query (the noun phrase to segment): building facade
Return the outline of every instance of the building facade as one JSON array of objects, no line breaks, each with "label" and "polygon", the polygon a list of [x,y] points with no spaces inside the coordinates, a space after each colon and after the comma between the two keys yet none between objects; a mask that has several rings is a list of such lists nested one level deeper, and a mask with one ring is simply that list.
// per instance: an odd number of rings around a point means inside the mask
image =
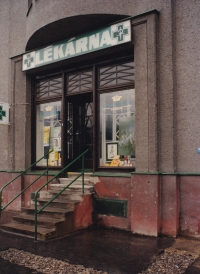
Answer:
[{"label": "building facade", "polygon": [[[1,21],[0,28],[1,37],[0,46],[1,55],[0,98],[2,123],[8,115],[7,103],[9,107],[9,124],[0,124],[0,149],[1,155],[0,170],[1,176],[0,187],[19,171],[25,169],[52,149],[48,159],[49,169],[53,171],[61,169],[86,150],[85,169],[93,173],[96,193],[100,199],[115,201],[116,205],[123,204],[125,213],[120,216],[115,209],[113,214],[99,214],[95,222],[99,225],[129,230],[135,233],[155,236],[162,234],[174,236],[183,235],[199,237],[200,231],[200,210],[199,203],[200,181],[200,161],[198,151],[200,146],[199,109],[199,93],[200,79],[199,75],[200,37],[199,33],[200,21],[199,17],[200,5],[198,0],[153,1],[138,0],[110,1],[80,1],[52,0],[13,1],[0,0]],[[23,184],[28,184],[29,178],[34,176],[46,166],[45,158],[23,180]],[[10,210],[20,210],[20,206],[24,201],[24,197]],[[77,163],[70,171],[81,169]],[[11,192],[23,186],[21,181]]]}]

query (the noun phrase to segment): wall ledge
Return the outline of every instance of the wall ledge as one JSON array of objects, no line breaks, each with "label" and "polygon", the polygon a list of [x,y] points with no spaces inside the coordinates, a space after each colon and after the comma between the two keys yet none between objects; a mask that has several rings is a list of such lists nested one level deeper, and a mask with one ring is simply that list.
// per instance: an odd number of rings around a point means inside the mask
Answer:
[{"label": "wall ledge", "polygon": [[131,178],[131,173],[120,173],[104,172],[96,172],[94,173],[90,176],[95,177],[120,177]]}]

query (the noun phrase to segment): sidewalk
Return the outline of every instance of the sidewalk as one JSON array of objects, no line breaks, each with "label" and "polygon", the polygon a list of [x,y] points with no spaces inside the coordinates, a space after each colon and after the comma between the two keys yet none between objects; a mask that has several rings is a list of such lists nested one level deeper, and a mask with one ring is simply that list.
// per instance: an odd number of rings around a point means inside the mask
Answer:
[{"label": "sidewalk", "polygon": [[[82,265],[87,268],[91,268],[111,274],[137,274],[148,268],[163,251],[171,249],[187,252],[194,254],[198,257],[200,253],[200,241],[193,241],[182,239],[176,239],[169,237],[158,237],[160,238],[136,236],[129,232],[100,228],[88,228],[90,229],[80,231],[64,238],[46,242],[36,242],[31,238],[0,232],[0,251],[3,251],[12,248],[25,251],[45,257],[49,257],[73,264],[78,265]],[[26,273],[40,273],[35,270],[26,268],[23,266],[16,265],[2,259],[0,259],[0,272],[5,274],[10,273]],[[200,273],[200,269],[198,267],[200,261],[198,258],[193,265],[189,267],[186,273],[189,274]]]}]

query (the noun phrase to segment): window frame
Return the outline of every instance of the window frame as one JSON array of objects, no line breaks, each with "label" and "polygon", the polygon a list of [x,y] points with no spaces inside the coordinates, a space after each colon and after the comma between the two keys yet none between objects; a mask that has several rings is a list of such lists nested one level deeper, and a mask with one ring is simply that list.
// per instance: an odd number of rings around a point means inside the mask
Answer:
[{"label": "window frame", "polygon": [[[133,62],[134,64],[134,69],[135,67],[134,56],[131,56],[127,57],[122,60],[115,60],[114,62],[110,61],[105,63],[99,64],[95,67],[97,67],[97,78],[96,89],[97,105],[97,109],[96,113],[97,117],[97,127],[96,131],[97,136],[100,136],[100,95],[103,94],[108,93],[112,93],[116,91],[120,91],[128,89],[135,89],[135,80],[134,78],[133,83],[121,84],[116,85],[112,85],[108,87],[99,87],[100,75],[99,76],[100,68],[107,66],[113,65],[121,65],[121,64]],[[114,166],[101,166],[100,163],[100,159],[101,151],[99,138],[97,144],[96,142],[97,149],[96,166],[96,170],[101,171],[119,171],[123,173],[124,172],[131,170],[135,170],[135,159],[133,165],[134,166],[126,166],[122,167]],[[134,74],[135,76],[135,71]]]},{"label": "window frame", "polygon": [[[34,162],[39,159],[36,158],[36,154],[37,148],[36,150],[37,141],[36,143],[37,138],[36,134],[37,130],[36,128],[37,126],[36,117],[37,109],[37,105],[41,104],[54,102],[57,101],[61,101],[61,110],[62,116],[61,114],[62,126],[64,123],[64,103],[63,105],[64,80],[63,73],[57,72],[59,73],[53,73],[45,75],[40,75],[39,73],[32,76],[32,91],[33,89],[32,96],[32,100],[33,104],[32,113],[33,120],[32,129],[32,137],[33,135],[32,142],[32,162]],[[46,79],[58,78],[59,75],[61,78],[61,94],[60,94],[56,96],[50,96],[46,98],[37,98],[37,83],[39,80]],[[62,162],[61,166],[48,166],[48,168],[53,169],[61,169],[63,164]],[[39,170],[42,169],[47,168],[41,165],[38,165],[34,168]],[[64,151],[63,144],[63,138],[61,138],[61,151]]]},{"label": "window frame", "polygon": [[[76,64],[72,67],[65,68],[65,67],[50,71],[45,75],[45,71],[36,73],[32,75],[34,89],[32,94],[33,100],[33,116],[35,120],[36,110],[36,105],[41,103],[54,101],[61,100],[63,126],[64,130],[62,132],[62,150],[64,154],[66,148],[63,140],[65,139],[66,118],[65,116],[66,108],[65,104],[68,96],[74,96],[75,93],[71,94],[67,94],[68,77],[70,74],[87,71],[92,69],[92,88],[94,113],[93,120],[93,149],[94,147],[93,156],[93,171],[116,171],[125,172],[136,169],[134,166],[128,167],[108,167],[100,166],[100,142],[98,139],[99,134],[100,118],[99,111],[100,113],[100,94],[110,92],[123,90],[127,89],[131,89],[135,88],[135,82],[133,79],[133,83],[119,84],[114,86],[104,87],[99,88],[99,69],[106,66],[113,65],[118,65],[131,62],[134,62],[134,54],[130,55],[124,56],[122,58],[118,58],[114,60],[110,59],[105,61],[99,61],[95,62],[95,59],[85,65],[79,66]],[[38,80],[47,78],[56,77],[57,75],[61,75],[62,81],[62,93],[58,96],[51,96],[47,98],[43,98],[37,99],[35,92],[36,86],[34,84]],[[32,158],[34,162],[36,159],[36,122],[37,121],[33,121],[33,127],[34,137],[32,143]],[[66,160],[63,156],[61,168],[66,165]],[[78,92],[76,94],[88,93],[88,91]],[[59,168],[57,167],[49,166],[50,169]],[[37,169],[45,168],[43,167],[37,166]]]}]

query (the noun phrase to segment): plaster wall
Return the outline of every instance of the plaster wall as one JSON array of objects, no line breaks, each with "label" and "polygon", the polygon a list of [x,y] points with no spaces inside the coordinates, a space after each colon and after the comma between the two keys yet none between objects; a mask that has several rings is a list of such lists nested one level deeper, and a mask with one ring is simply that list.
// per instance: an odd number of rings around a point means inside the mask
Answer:
[{"label": "plaster wall", "polygon": [[[53,22],[67,17],[71,17],[80,15],[95,14],[106,14],[115,15],[113,14],[132,16],[149,11],[149,10],[156,9],[160,10],[165,8],[165,12],[167,6],[170,10],[170,0],[165,3],[161,0],[157,1],[155,0],[151,1],[145,0],[133,0],[135,1],[125,0],[120,2],[116,0],[110,1],[103,0],[93,1],[88,0],[84,1],[74,0],[76,1],[54,0],[49,1],[47,0],[41,1],[35,2],[32,8],[28,17],[26,35],[27,41],[32,36],[34,32],[48,24]],[[103,16],[102,18],[102,24],[103,22]]]},{"label": "plaster wall", "polygon": [[[174,171],[175,162],[174,149],[174,127],[173,82],[173,68],[172,57],[173,53],[172,48],[172,10],[171,1],[141,1],[141,0],[117,2],[101,1],[86,1],[82,2],[78,1],[53,1],[46,1],[48,0],[35,2],[29,15],[27,21],[26,39],[29,40],[32,35],[43,27],[55,21],[68,17],[91,14],[102,15],[102,25],[104,21],[103,15],[114,15],[133,16],[141,14],[153,9],[157,9],[159,12],[157,50],[157,59],[158,75],[157,82],[159,91],[158,95],[159,113],[159,119],[157,123],[159,128],[158,134],[159,138],[158,149],[159,147],[159,169],[165,171]],[[146,169],[146,158],[142,155],[146,152],[142,152],[141,157],[138,153],[138,157],[143,158],[144,163],[140,170]],[[77,26],[73,26],[74,29],[79,29],[82,27],[77,20]],[[66,33],[70,30],[66,27]],[[152,147],[150,153],[154,153]]]},{"label": "plaster wall", "polygon": [[17,57],[12,60],[12,92],[10,100],[10,115],[9,138],[9,161],[8,165],[10,170],[23,170],[31,165],[31,95],[28,88],[28,82],[25,74],[21,71],[22,65],[22,57]]},{"label": "plaster wall", "polygon": [[156,236],[160,234],[173,236],[175,237],[179,235],[190,236],[198,239],[200,234],[200,209],[199,204],[200,180],[199,176],[184,175],[180,176],[175,175],[137,174],[132,173],[131,182],[131,231],[134,233]]},{"label": "plaster wall", "polygon": [[[22,196],[22,206],[25,207],[29,207],[31,205],[31,201],[30,196],[31,198],[31,193],[36,192],[41,186],[45,184],[47,180],[46,176],[42,176],[42,177],[38,179],[39,175],[27,175],[29,174],[22,176],[22,183],[23,189],[24,189],[30,185],[33,181],[37,180],[34,184],[27,189]],[[48,176],[49,181],[52,177],[53,176]],[[45,188],[41,190],[46,190],[46,188]]]},{"label": "plaster wall", "polygon": [[131,226],[131,193],[130,184],[131,178],[113,177],[98,177],[97,182],[95,185],[95,189],[96,195],[99,198],[109,198],[118,200],[126,200],[127,202],[127,218],[121,217],[102,215],[98,215],[96,221],[99,226],[114,227],[122,229],[130,230]]},{"label": "plaster wall", "polygon": [[[148,152],[150,156],[155,153],[155,149],[158,151],[157,158],[158,165],[156,169],[163,171],[188,171],[192,172],[199,171],[199,158],[196,152],[196,148],[199,147],[199,125],[198,90],[200,77],[198,77],[199,59],[199,30],[200,20],[198,15],[200,10],[200,6],[199,1],[195,0],[189,2],[185,0],[168,1],[126,0],[122,2],[113,2],[101,0],[97,1],[66,1],[62,0],[58,1],[54,0],[34,1],[28,17],[26,15],[28,8],[28,4],[24,6],[24,0],[14,1],[0,1],[1,22],[0,27],[1,38],[0,45],[1,57],[0,71],[1,69],[0,82],[0,101],[6,101],[12,104],[15,89],[12,83],[12,77],[10,56],[24,53],[28,41],[36,32],[42,30],[51,23],[67,18],[76,17],[89,14],[96,15],[101,15],[98,20],[102,26],[106,15],[118,15],[123,17],[128,16],[134,16],[148,11],[153,9],[157,9],[159,13],[157,28],[157,47],[156,56],[157,75],[156,79],[157,91],[157,100],[158,108],[157,112],[158,118],[157,122],[158,136],[158,141],[156,145],[148,147]],[[11,135],[15,133],[15,137],[21,140],[29,151],[30,145],[29,141],[30,128],[25,126],[24,132],[17,124],[18,131],[10,131],[9,127],[1,126],[0,137],[2,141],[0,147],[0,152],[2,156],[0,164],[0,169],[11,169],[13,165],[17,168],[23,168],[30,159],[30,154],[25,153],[23,148],[15,158],[16,163],[14,165],[11,159],[13,156],[9,149]],[[26,75],[22,72],[24,78],[18,87],[23,95],[23,103],[30,103],[26,93],[27,88]],[[138,153],[139,170],[148,170],[146,161],[145,150]],[[23,113],[22,108],[17,115],[26,115],[30,120],[30,114],[27,106]],[[77,23],[72,27],[76,32],[81,31],[81,26]],[[66,34],[72,28],[69,24],[66,28]],[[153,126],[149,123],[149,135]],[[86,25],[91,27],[91,21],[87,21]],[[21,127],[24,123],[26,126],[26,121],[22,121]],[[145,50],[139,54],[146,54]],[[155,165],[150,169],[155,170]],[[138,76],[142,78],[143,74]],[[147,90],[147,99],[149,99]]]},{"label": "plaster wall", "polygon": [[179,231],[179,223],[180,205],[179,200],[180,196],[179,189],[179,181],[177,177],[178,176],[169,175],[159,176],[160,190],[160,198],[159,196],[160,204],[160,233],[166,235],[174,236],[175,237],[178,235]]},{"label": "plaster wall", "polygon": [[21,54],[25,52],[25,47],[26,41],[25,43],[26,32],[27,16],[26,16],[28,8],[28,1],[20,0],[15,1],[11,0],[10,0],[9,13],[10,19],[9,17],[10,22],[9,41],[9,51],[10,56],[8,57],[12,57]]},{"label": "plaster wall", "polygon": [[[2,194],[2,207],[6,206],[8,203],[22,191],[22,180],[20,176],[18,179],[17,179],[5,188],[3,189]],[[7,183],[19,175],[19,173],[13,173],[1,172],[0,175],[1,175],[0,184],[0,189]],[[21,197],[18,197],[17,199],[13,201],[10,205],[6,207],[6,210],[13,211],[20,211],[21,209]]]},{"label": "plaster wall", "polygon": [[174,50],[175,64],[175,90],[174,88],[175,96],[175,109],[176,117],[175,124],[177,128],[176,136],[177,150],[177,170],[184,172],[200,172],[200,158],[196,151],[199,146],[200,148],[200,126],[199,128],[200,120],[200,110],[199,106],[200,102],[199,90],[200,84],[200,76],[199,72],[200,64],[200,19],[199,15],[200,11],[200,2],[195,0],[191,1],[182,0],[184,1],[177,0],[175,3],[175,46]]},{"label": "plaster wall", "polygon": [[[9,2],[5,0],[6,1],[0,1],[0,38],[1,36],[0,43],[0,54],[1,58],[0,67],[0,102],[8,102],[9,94],[9,80],[8,82],[9,77],[10,69],[8,57],[9,55],[9,27],[10,23],[9,18]],[[8,128],[10,128],[6,125],[0,125],[0,138],[1,142],[0,147],[0,170],[6,170],[8,167],[8,161],[9,157],[8,148],[8,135],[9,133]]]},{"label": "plaster wall", "polygon": [[0,48],[1,62],[0,67],[1,65],[0,87],[0,102],[7,102],[8,100],[8,82],[3,79],[8,79],[9,71],[9,63],[8,59],[9,53],[9,32],[10,28],[9,7],[9,2],[7,1],[0,1],[0,21],[4,24],[0,24],[0,38],[1,36],[0,43]]},{"label": "plaster wall", "polygon": [[[15,180],[13,182],[3,189],[2,194],[2,206],[4,206],[14,198],[23,190],[27,187],[34,181],[38,179],[35,183],[34,185],[29,187],[24,193],[9,205],[6,209],[6,210],[13,211],[21,211],[21,206],[29,206],[31,205],[30,201],[31,193],[36,191],[41,186],[46,183],[46,176],[42,176],[38,180],[39,175],[31,175],[27,174],[22,176],[21,176]],[[14,179],[15,178],[19,175],[19,173],[7,172],[0,172],[0,178],[1,176],[0,185],[0,189],[7,183]],[[47,178],[52,179],[52,175]],[[42,190],[46,190],[46,187],[45,189]]]},{"label": "plaster wall", "polygon": [[200,187],[200,178],[196,176],[183,176],[179,178],[180,190],[180,229],[179,233],[182,235],[191,236],[199,238],[200,232],[200,203],[199,199]]},{"label": "plaster wall", "polygon": [[[11,62],[10,57],[24,52],[25,46],[25,39],[26,11],[27,7],[24,3],[24,0],[14,1],[8,1],[4,0],[0,2],[0,54],[1,58],[0,67],[0,102],[5,102],[10,104],[10,120],[13,125],[12,112],[13,114],[13,98],[16,94],[13,94],[15,89],[12,83]],[[10,148],[12,147],[12,139],[15,132],[10,128],[13,126],[4,125],[0,125],[0,137],[1,141],[0,148],[0,153],[1,157],[0,162],[0,170],[13,170],[13,154]],[[23,120],[19,125],[15,124],[19,130],[15,135],[19,140],[18,144],[18,148],[21,152],[21,146],[25,142],[24,135],[21,139],[20,124],[23,128]],[[25,167],[22,157],[25,155],[22,152],[21,156],[17,155],[18,161],[16,165]],[[25,91],[24,88],[23,83],[19,83],[21,84],[20,89]],[[19,77],[18,82],[21,80]],[[17,118],[20,119],[21,115]],[[19,113],[20,115],[23,113]]]},{"label": "plaster wall", "polygon": [[159,224],[160,226],[160,214],[159,210],[160,198],[160,186],[159,181],[157,175],[139,175],[133,174],[131,178],[131,230],[133,233],[146,235],[153,236],[158,236],[160,229]]}]

